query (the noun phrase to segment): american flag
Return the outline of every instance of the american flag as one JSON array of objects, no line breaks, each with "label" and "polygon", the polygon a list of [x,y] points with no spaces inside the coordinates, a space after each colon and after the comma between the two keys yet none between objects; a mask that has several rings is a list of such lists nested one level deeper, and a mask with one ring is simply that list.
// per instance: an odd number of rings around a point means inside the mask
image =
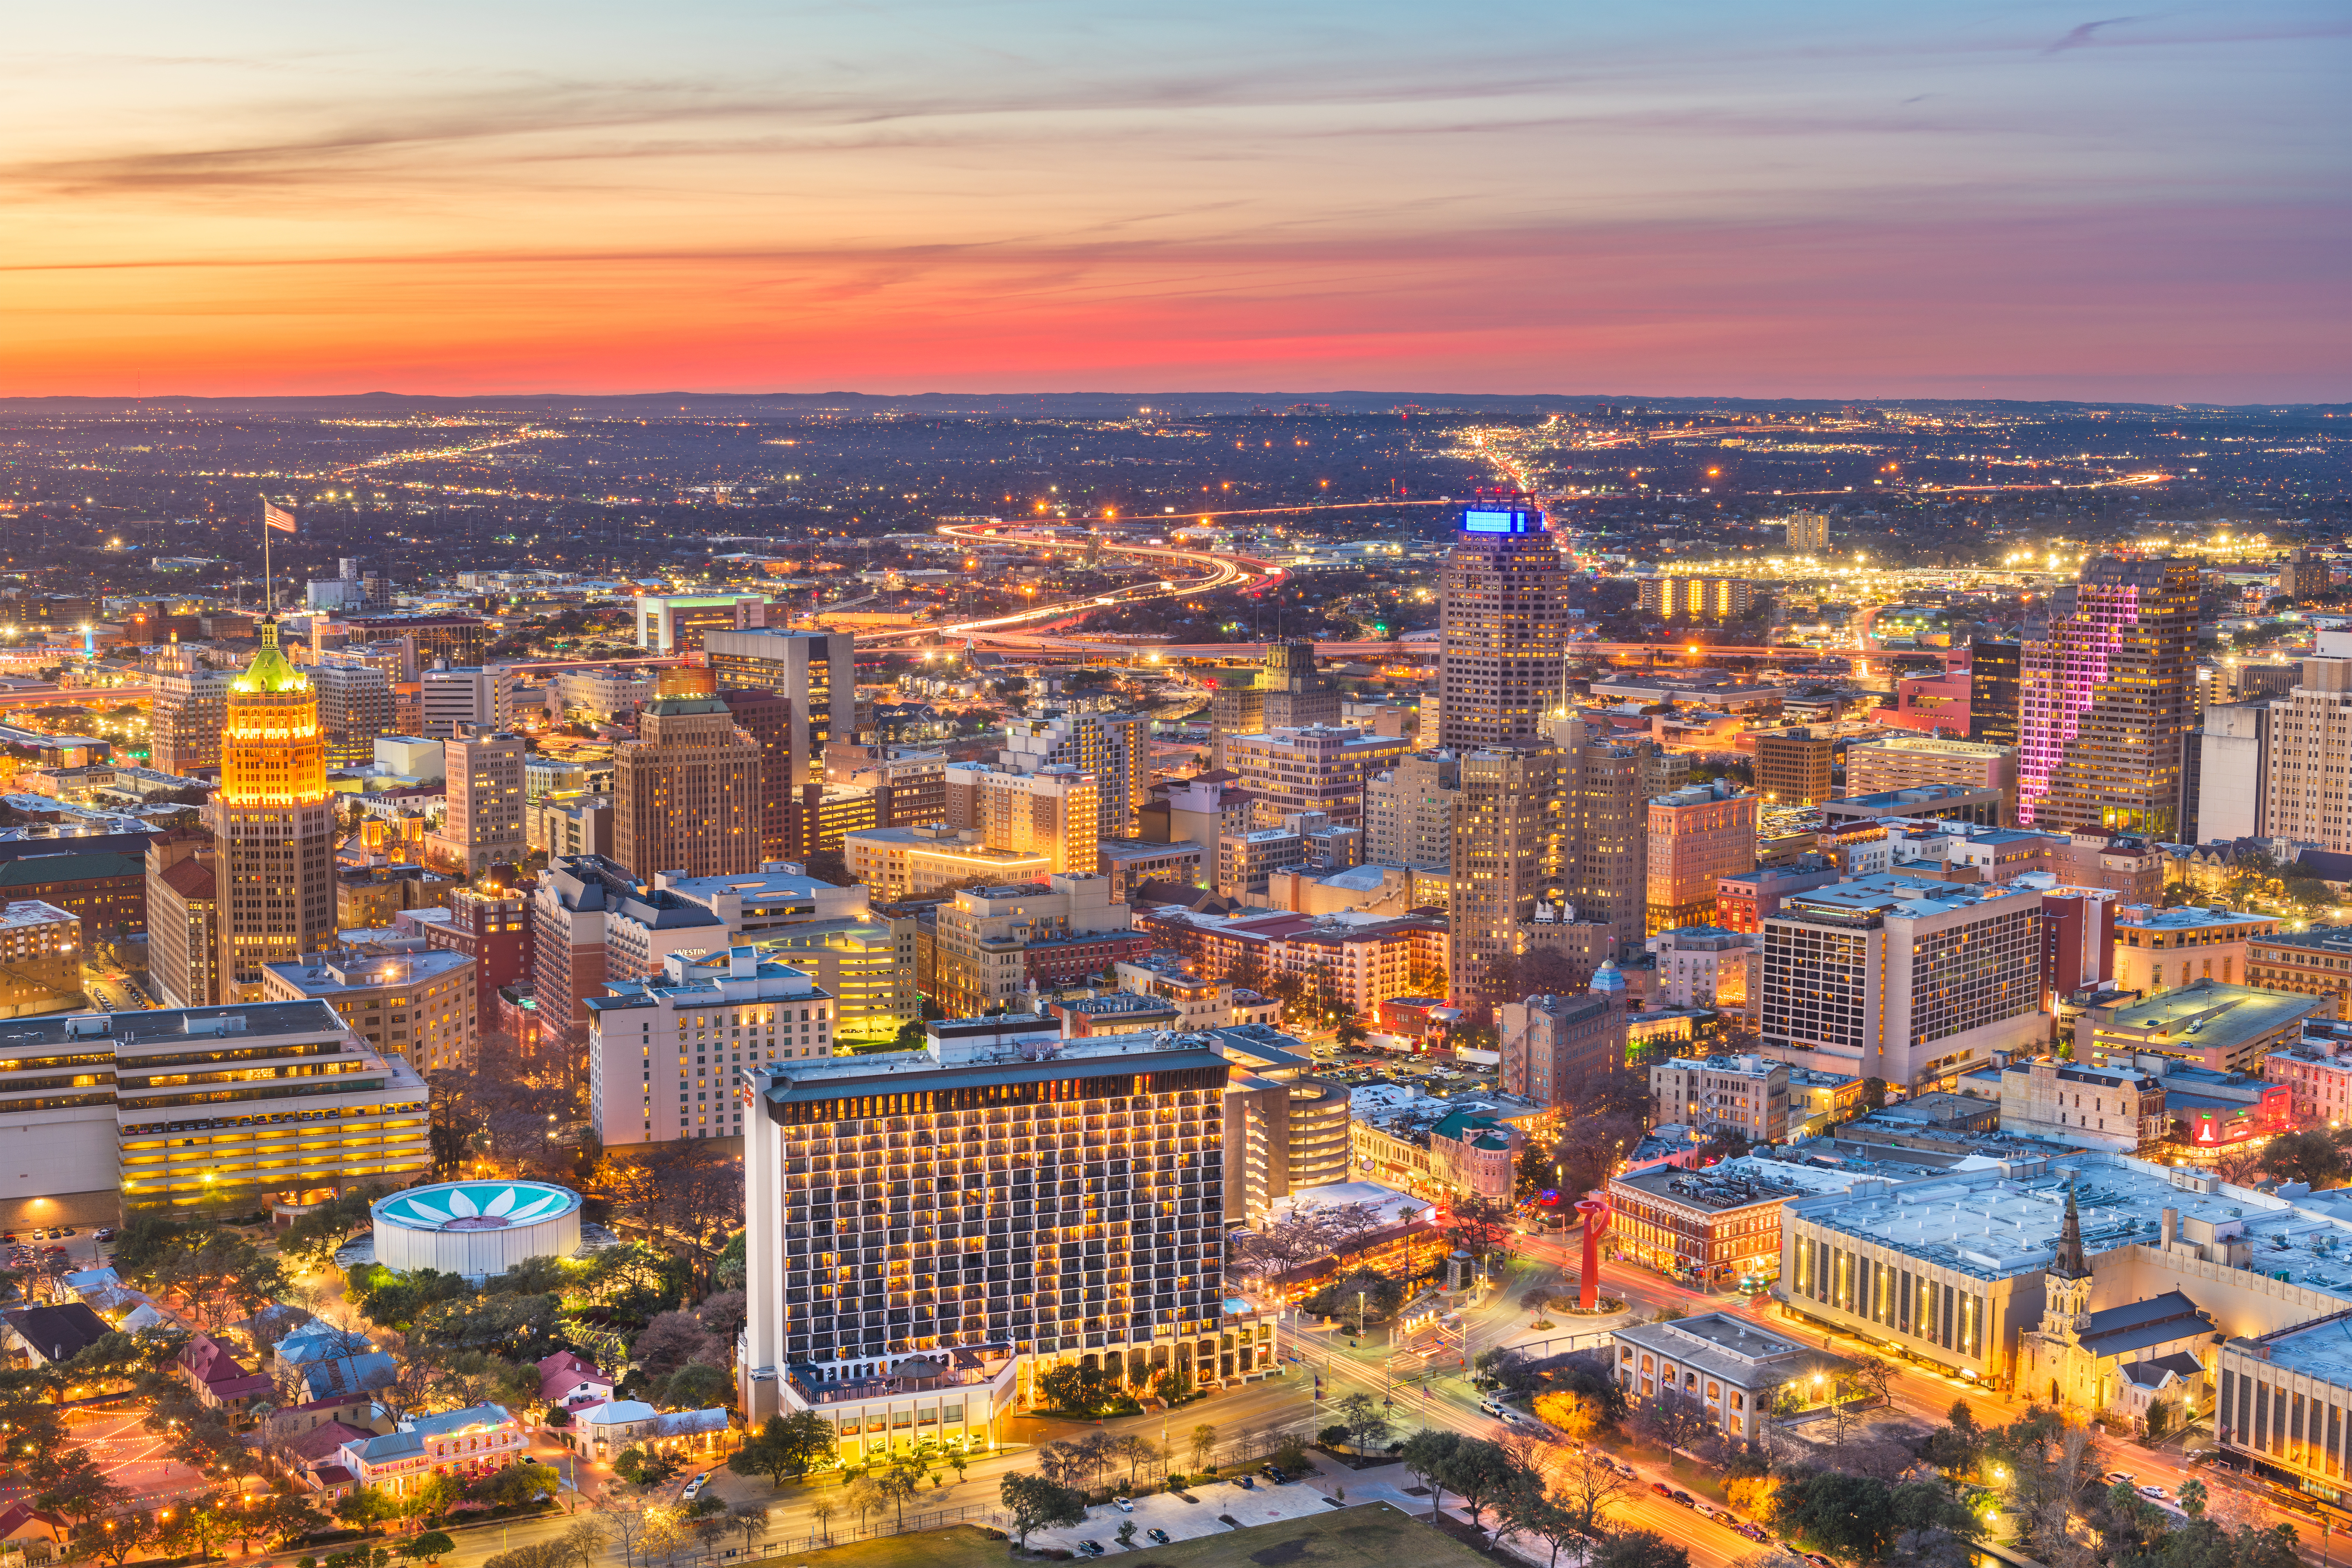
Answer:
[{"label": "american flag", "polygon": [[266,526],[271,529],[290,533],[298,531],[297,520],[291,512],[265,500],[264,506],[264,519]]}]

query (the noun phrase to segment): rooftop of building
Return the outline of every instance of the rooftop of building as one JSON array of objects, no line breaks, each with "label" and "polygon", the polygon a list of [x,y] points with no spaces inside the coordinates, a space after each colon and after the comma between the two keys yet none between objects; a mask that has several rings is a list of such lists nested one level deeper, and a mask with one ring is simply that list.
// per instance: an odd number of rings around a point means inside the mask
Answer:
[{"label": "rooftop of building", "polygon": [[0,930],[14,928],[26,929],[79,921],[79,917],[67,910],[42,900],[26,900],[0,903]]},{"label": "rooftop of building", "polygon": [[2243,1240],[2251,1246],[2255,1270],[2352,1300],[2352,1216],[2339,1217],[2301,1197],[2293,1200],[2225,1184],[2208,1173],[2100,1152],[2067,1150],[2045,1159],[1975,1171],[1959,1171],[1874,1191],[1801,1201],[1792,1210],[1810,1221],[1983,1279],[2044,1270],[2053,1259],[2071,1176],[2076,1194],[2086,1256],[2159,1241],[2164,1209],[2177,1210],[2186,1237],[2209,1226],[2215,1240]]},{"label": "rooftop of building", "polygon": [[2283,931],[2263,935],[2260,940],[2268,944],[2338,952],[2352,951],[2352,925],[2341,926],[2320,926],[2299,931]]},{"label": "rooftop of building", "polygon": [[911,1092],[1090,1078],[1111,1072],[1164,1072],[1192,1068],[1229,1068],[1210,1035],[1146,1031],[1064,1040],[1057,1037],[979,1044],[936,1054],[932,1048],[766,1064],[751,1072],[755,1088],[771,1104],[833,1100],[859,1087]]},{"label": "rooftop of building", "polygon": [[2233,910],[2221,907],[2179,906],[2172,909],[2146,904],[2122,904],[2115,911],[2117,928],[2128,927],[2146,930],[2179,931],[2210,928],[2248,927],[2277,923],[2278,917]]},{"label": "rooftop of building", "polygon": [[733,894],[748,900],[792,897],[812,898],[823,893],[844,891],[838,886],[782,867],[763,867],[760,871],[729,876],[689,877],[671,870],[656,874],[656,886],[698,903],[707,903],[719,896]]},{"label": "rooftop of building", "polygon": [[1628,1324],[1617,1331],[1617,1339],[1682,1365],[1697,1369],[1747,1390],[1777,1386],[1813,1373],[1837,1373],[1853,1368],[1853,1362],[1763,1328],[1746,1316],[1722,1312],[1709,1312],[1668,1321]]},{"label": "rooftop of building", "polygon": [[1851,1171],[1740,1156],[1698,1171],[1667,1167],[1613,1177],[1612,1183],[1646,1194],[1715,1213],[1825,1194],[1844,1194],[1862,1176]]},{"label": "rooftop of building", "polygon": [[1828,813],[1848,808],[1865,808],[1876,810],[1925,806],[2000,796],[1999,790],[1944,784],[1929,784],[1820,802],[1820,808]]},{"label": "rooftop of building", "polygon": [[1817,920],[1838,925],[1864,925],[1891,915],[1916,919],[2010,899],[2039,898],[2040,894],[2002,884],[1939,883],[1898,873],[1881,873],[1788,894],[1778,915],[1767,918],[1778,921]]},{"label": "rooftop of building", "polygon": [[1124,838],[1097,840],[1097,852],[1105,859],[1115,862],[1154,861],[1173,858],[1192,857],[1197,858],[1202,853],[1202,847],[1188,841],[1171,843]]},{"label": "rooftop of building", "polygon": [[1711,950],[1723,950],[1757,944],[1759,939],[1757,933],[1738,931],[1710,924],[1695,924],[1661,930],[1644,940],[1649,942],[1669,938],[1676,949],[1698,948]]},{"label": "rooftop of building", "polygon": [[1676,1056],[1653,1064],[1654,1068],[1659,1068],[1752,1077],[1769,1077],[1773,1071],[1786,1068],[1787,1064],[1754,1054],[1710,1054],[1704,1056]]},{"label": "rooftop of building", "polygon": [[164,1008],[102,1014],[59,1014],[0,1020],[0,1046],[62,1044],[70,1041],[111,1038],[123,1047],[161,1039],[232,1036],[268,1037],[301,1033],[346,1034],[344,1024],[322,1000],[304,999],[175,1009]]},{"label": "rooftop of building", "polygon": [[470,968],[475,961],[468,955],[446,950],[430,949],[390,954],[363,954],[345,950],[305,955],[299,960],[264,965],[269,972],[308,997],[332,997],[357,992],[383,990],[437,980]]},{"label": "rooftop of building", "polygon": [[1849,760],[1854,751],[1863,748],[1987,759],[2011,754],[2014,748],[1938,736],[1916,734],[1882,736],[1856,742],[1848,749]]},{"label": "rooftop of building", "polygon": [[831,1000],[831,994],[819,987],[804,970],[761,955],[755,947],[739,944],[709,957],[672,955],[665,960],[662,977],[649,981],[608,982],[608,994],[583,999],[593,1016],[637,1008],[694,1006],[729,996],[731,988],[751,987],[761,1001],[787,997]]},{"label": "rooftop of building", "polygon": [[2095,1031],[2136,1039],[2158,1049],[2191,1050],[2229,1049],[2288,1025],[2321,1007],[2332,1006],[2332,999],[2233,985],[2200,979],[2187,985],[2145,997],[2124,997],[2092,1009],[2097,1016],[2086,1018]]}]

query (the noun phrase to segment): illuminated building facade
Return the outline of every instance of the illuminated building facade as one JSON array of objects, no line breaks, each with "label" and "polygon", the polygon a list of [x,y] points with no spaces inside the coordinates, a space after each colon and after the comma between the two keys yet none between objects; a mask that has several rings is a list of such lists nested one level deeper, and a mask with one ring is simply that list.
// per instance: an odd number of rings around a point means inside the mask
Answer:
[{"label": "illuminated building facade", "polygon": [[1438,743],[1447,748],[1540,747],[1549,743],[1549,720],[1563,700],[1567,569],[1542,514],[1521,496],[1479,501],[1463,510],[1444,570],[1441,593],[1440,718]]},{"label": "illuminated building facade", "polygon": [[1754,584],[1744,579],[1694,575],[1669,575],[1642,579],[1639,585],[1641,612],[1671,620],[1696,621],[1733,619],[1748,615],[1759,599]]},{"label": "illuminated building facade", "polygon": [[258,1000],[268,963],[291,962],[332,945],[336,927],[333,847],[334,814],[326,781],[326,746],[318,698],[305,675],[279,651],[277,623],[266,620],[257,627],[262,646],[249,668],[234,680],[225,703],[221,786],[205,807],[216,846],[223,996]]},{"label": "illuminated building facade", "polygon": [[641,711],[637,739],[615,747],[614,858],[645,880],[666,869],[697,877],[749,873],[759,865],[761,820],[760,808],[762,761],[761,746],[738,726],[724,702],[714,697],[658,697]]},{"label": "illuminated building facade", "polygon": [[[987,848],[1046,856],[1050,872],[1089,875],[1096,869],[1101,823],[1097,776],[1067,763],[1052,763],[1033,773],[1012,773],[982,763],[956,763],[945,769],[945,823],[953,829],[978,829]],[[869,818],[864,828],[880,826]]]},{"label": "illuminated building facade", "polygon": [[591,1122],[606,1147],[740,1135],[744,1130],[746,1075],[780,1058],[831,1058],[835,1026],[833,999],[803,971],[740,944],[708,957],[671,955],[651,979],[613,983],[607,994],[588,998]]},{"label": "illuminated building facade", "polygon": [[1647,805],[1647,933],[1713,921],[1718,879],[1752,870],[1755,867],[1759,798],[1718,781],[1689,787],[1651,799]]},{"label": "illuminated building facade", "polygon": [[1052,1020],[1018,1016],[933,1023],[922,1051],[774,1062],[746,1072],[747,1321],[739,1364],[746,1418],[840,1407],[864,1384],[906,1373],[913,1357],[944,1375],[970,1354],[993,1347],[1021,1359],[1024,1384],[1055,1363],[1096,1366],[1139,1388],[1165,1368],[1203,1380],[1260,1370],[1271,1357],[1254,1323],[1223,1311],[1224,1059],[1205,1037],[1133,1035],[1062,1041]]},{"label": "illuminated building facade", "polygon": [[2085,563],[2078,582],[2056,592],[2047,637],[2022,645],[2017,813],[2019,824],[2068,831],[2109,830],[2170,839],[2182,822],[2184,745],[2189,729],[2197,635],[2197,568],[2186,558],[2133,560],[2102,557]]},{"label": "illuminated building facade", "polygon": [[773,692],[785,700],[791,784],[796,789],[824,780],[824,753],[827,743],[856,733],[854,634],[751,628],[709,631],[705,642],[709,668],[720,693],[746,689]]},{"label": "illuminated building facade", "polygon": [[2352,847],[2352,805],[2346,789],[2347,769],[2352,765],[2352,659],[2328,658],[2305,660],[2296,685],[2267,701],[2267,737],[2263,746],[2262,831],[2340,853]]}]

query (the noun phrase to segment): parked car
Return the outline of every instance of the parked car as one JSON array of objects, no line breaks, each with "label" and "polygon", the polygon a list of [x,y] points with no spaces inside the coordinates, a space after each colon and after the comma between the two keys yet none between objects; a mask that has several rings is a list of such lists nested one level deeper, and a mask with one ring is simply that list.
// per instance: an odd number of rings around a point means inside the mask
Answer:
[{"label": "parked car", "polygon": [[100,1242],[110,1242],[116,1238],[117,1233],[116,1227],[111,1226],[100,1226],[94,1234],[94,1240]]},{"label": "parked car", "polygon": [[1286,1484],[1288,1479],[1286,1472],[1276,1466],[1269,1464],[1263,1467],[1259,1473],[1276,1485]]},{"label": "parked car", "polygon": [[2170,1501],[2170,1495],[2164,1487],[2153,1485],[2142,1485],[2137,1489],[2141,1495],[2158,1501]]},{"label": "parked car", "polygon": [[1738,1532],[1753,1541],[1759,1542],[1769,1542],[1769,1532],[1754,1523],[1744,1521],[1734,1527]]},{"label": "parked car", "polygon": [[1123,1496],[1115,1496],[1112,1500],[1115,1506],[1122,1512],[1130,1513],[1134,1511],[1134,1505],[1130,1500]]},{"label": "parked car", "polygon": [[1244,1489],[1255,1489],[1254,1481],[1250,1476],[1245,1473],[1235,1478],[1236,1484]]},{"label": "parked car", "polygon": [[1806,1552],[1804,1557],[1819,1568],[1836,1568],[1835,1563],[1824,1554],[1818,1552]]},{"label": "parked car", "polygon": [[2136,1476],[2117,1470],[2106,1473],[2105,1479],[2108,1483],[2115,1484],[2137,1485]]},{"label": "parked car", "polygon": [[1670,1494],[1672,1500],[1679,1505],[1687,1508],[1696,1509],[1697,1504],[1691,1495],[1682,1489],[1675,1489]]},{"label": "parked car", "polygon": [[1492,1399],[1481,1398],[1478,1403],[1478,1408],[1484,1413],[1491,1416],[1500,1416],[1501,1407]]},{"label": "parked car", "polygon": [[689,1503],[695,1500],[709,1480],[709,1472],[705,1471],[697,1475],[688,1483],[681,1494],[681,1500]]},{"label": "parked car", "polygon": [[1079,1550],[1089,1557],[1097,1557],[1105,1554],[1105,1549],[1097,1541],[1083,1540],[1078,1542]]},{"label": "parked car", "polygon": [[1157,1527],[1147,1530],[1146,1536],[1156,1543],[1164,1544],[1171,1544],[1171,1538],[1165,1531]]},{"label": "parked car", "polygon": [[58,1238],[68,1237],[78,1234],[76,1227],[69,1225],[54,1228],[52,1232],[52,1236]]},{"label": "parked car", "polygon": [[1651,1489],[1659,1495],[1671,1498],[1675,1495],[1674,1490],[1662,1482],[1653,1481],[1651,1485]]}]

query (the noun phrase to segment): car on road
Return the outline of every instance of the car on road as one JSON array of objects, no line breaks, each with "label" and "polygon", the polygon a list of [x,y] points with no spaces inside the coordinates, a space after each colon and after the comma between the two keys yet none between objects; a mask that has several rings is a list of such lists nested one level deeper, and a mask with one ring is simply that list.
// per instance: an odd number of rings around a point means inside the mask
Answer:
[{"label": "car on road", "polygon": [[1674,1490],[1662,1482],[1653,1481],[1650,1489],[1656,1494],[1671,1498],[1675,1495]]},{"label": "car on road", "polygon": [[2136,1476],[2119,1470],[2106,1473],[2105,1479],[2111,1484],[2137,1485]]},{"label": "car on road", "polygon": [[1803,1553],[1807,1561],[1816,1565],[1816,1568],[1837,1568],[1832,1561],[1824,1554],[1816,1552]]},{"label": "car on road", "polygon": [[2164,1487],[2153,1485],[2142,1485],[2137,1488],[2138,1492],[2145,1497],[2162,1502],[2170,1500],[2169,1494]]},{"label": "car on road", "polygon": [[709,1472],[705,1471],[697,1475],[688,1483],[681,1494],[681,1500],[687,1502],[695,1501],[709,1480]]},{"label": "car on road", "polygon": [[1742,1521],[1733,1527],[1737,1532],[1752,1541],[1759,1542],[1769,1542],[1769,1533],[1760,1527],[1750,1521]]},{"label": "car on road", "polygon": [[1156,1543],[1164,1544],[1171,1544],[1171,1536],[1163,1530],[1156,1527],[1146,1531],[1147,1537]]},{"label": "car on road", "polygon": [[1679,1505],[1686,1508],[1696,1509],[1698,1505],[1689,1493],[1680,1489],[1674,1489],[1670,1494],[1672,1500]]},{"label": "car on road", "polygon": [[1124,1513],[1130,1513],[1134,1511],[1134,1505],[1130,1500],[1123,1496],[1115,1496],[1112,1500],[1115,1506]]}]

